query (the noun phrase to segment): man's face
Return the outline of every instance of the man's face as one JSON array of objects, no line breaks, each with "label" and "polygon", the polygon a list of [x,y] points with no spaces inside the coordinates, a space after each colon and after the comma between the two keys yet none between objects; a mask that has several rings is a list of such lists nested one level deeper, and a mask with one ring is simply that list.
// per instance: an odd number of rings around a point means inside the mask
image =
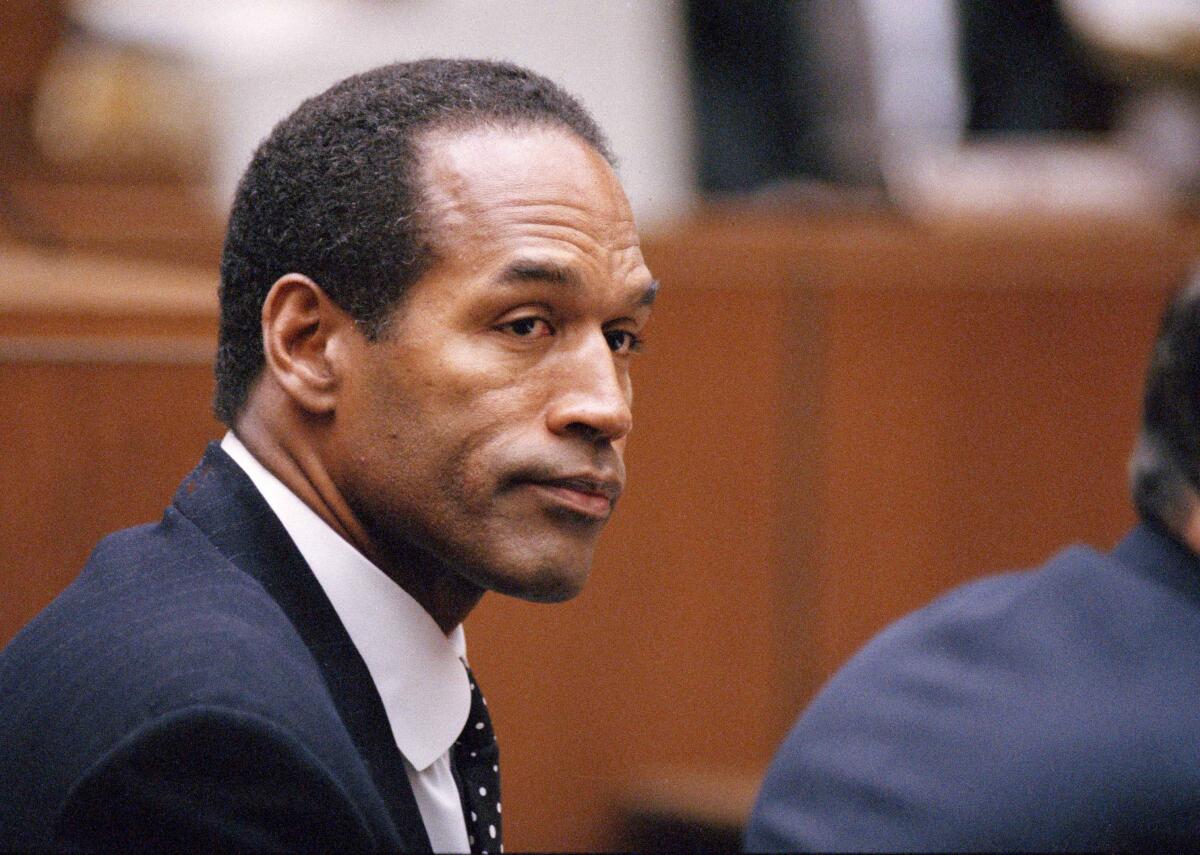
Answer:
[{"label": "man's face", "polygon": [[423,163],[428,216],[439,261],[408,292],[381,341],[357,345],[336,416],[342,469],[333,473],[349,504],[384,555],[403,556],[415,547],[482,588],[536,600],[562,600],[577,593],[586,579],[596,539],[624,485],[623,449],[631,424],[630,365],[656,289],[642,258],[628,202],[612,170],[595,150],[566,131],[536,128],[435,132],[425,137]]}]

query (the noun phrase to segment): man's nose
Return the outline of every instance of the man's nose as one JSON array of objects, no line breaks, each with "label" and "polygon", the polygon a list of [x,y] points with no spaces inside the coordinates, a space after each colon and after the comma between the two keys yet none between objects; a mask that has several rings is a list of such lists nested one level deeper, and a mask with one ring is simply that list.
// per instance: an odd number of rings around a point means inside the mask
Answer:
[{"label": "man's nose", "polygon": [[592,441],[605,440],[614,442],[626,436],[632,428],[631,397],[628,373],[615,358],[603,334],[596,334],[566,355],[554,379],[555,395],[548,412],[548,429],[559,435],[575,434]]}]

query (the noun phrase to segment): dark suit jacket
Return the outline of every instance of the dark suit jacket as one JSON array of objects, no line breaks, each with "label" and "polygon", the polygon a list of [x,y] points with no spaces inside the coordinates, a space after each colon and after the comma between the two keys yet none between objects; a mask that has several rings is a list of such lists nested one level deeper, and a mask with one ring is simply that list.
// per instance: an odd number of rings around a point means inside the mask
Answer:
[{"label": "dark suit jacket", "polygon": [[382,705],[367,670],[319,585],[282,526],[243,471],[214,443],[181,486],[161,522],[116,533],[99,544],[79,578],[16,637],[0,656],[0,847],[155,844],[194,847],[430,850],[424,828]]},{"label": "dark suit jacket", "polygon": [[836,675],[797,723],[768,771],[745,838],[749,850],[1026,850],[1191,849],[1200,844],[1200,561],[1164,534],[1139,526],[1109,556],[1076,546],[1035,572],[1008,574],[969,584],[885,630]]}]

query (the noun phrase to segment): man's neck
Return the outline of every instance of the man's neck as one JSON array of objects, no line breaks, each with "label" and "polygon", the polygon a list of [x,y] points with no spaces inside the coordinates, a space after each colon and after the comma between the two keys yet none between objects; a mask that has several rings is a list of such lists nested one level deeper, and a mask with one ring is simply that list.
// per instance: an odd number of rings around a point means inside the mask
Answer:
[{"label": "man's neck", "polygon": [[278,440],[276,432],[250,412],[240,418],[234,428],[236,436],[255,459],[331,527],[333,531],[350,544],[410,595],[426,610],[444,632],[448,633],[462,623],[485,592],[428,551],[409,543],[383,546],[360,521],[343,498],[317,453],[307,443],[286,443]]}]

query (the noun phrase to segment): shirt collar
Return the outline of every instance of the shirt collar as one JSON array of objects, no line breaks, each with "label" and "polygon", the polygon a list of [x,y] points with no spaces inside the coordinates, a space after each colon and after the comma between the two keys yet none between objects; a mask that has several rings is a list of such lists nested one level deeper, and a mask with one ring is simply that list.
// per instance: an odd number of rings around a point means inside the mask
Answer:
[{"label": "shirt collar", "polygon": [[463,662],[465,655],[465,639],[461,625],[446,635],[424,608],[334,530],[265,467],[229,431],[220,446],[244,470],[283,525],[317,579],[367,667],[381,699],[398,748],[415,769],[422,771],[448,750],[463,729],[470,711],[470,689]]}]

